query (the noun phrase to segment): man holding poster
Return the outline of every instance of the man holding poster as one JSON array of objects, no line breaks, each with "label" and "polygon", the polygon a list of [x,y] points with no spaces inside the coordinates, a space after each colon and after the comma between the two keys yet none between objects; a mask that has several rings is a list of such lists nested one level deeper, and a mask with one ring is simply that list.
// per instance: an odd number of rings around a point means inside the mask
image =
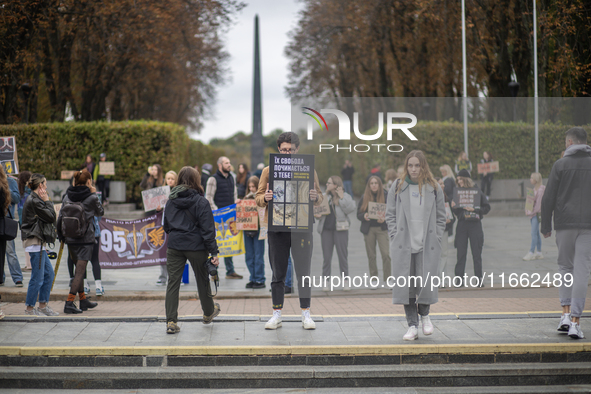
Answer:
[{"label": "man holding poster", "polygon": [[[273,273],[271,285],[272,290],[273,316],[265,325],[265,329],[276,329],[282,326],[281,313],[284,300],[284,286],[288,265],[288,260],[291,250],[298,282],[299,298],[302,311],[302,323],[304,329],[315,329],[315,324],[310,315],[311,283],[303,283],[302,277],[310,275],[310,271],[312,248],[312,228],[309,224],[311,220],[310,201],[319,206],[322,201],[322,196],[316,171],[309,171],[308,178],[314,173],[313,187],[309,187],[308,193],[303,193],[304,187],[304,182],[298,180],[297,188],[291,191],[292,187],[286,187],[294,181],[277,181],[278,187],[274,190],[269,188],[269,167],[264,167],[256,196],[257,206],[268,208],[269,202],[278,200],[277,206],[284,211],[281,215],[275,212],[275,205],[272,203],[272,209],[267,209],[267,217],[269,221],[268,238],[270,263]],[[288,160],[298,153],[300,142],[296,133],[286,132],[279,135],[277,142],[278,150],[284,160]],[[286,199],[300,201],[303,194],[307,196],[306,204],[287,204]],[[297,213],[307,211],[306,221],[299,219]],[[292,211],[292,205],[297,205],[295,214],[288,215],[286,211]],[[299,227],[303,231],[291,230],[290,227]],[[293,174],[293,171],[285,171],[285,174]],[[288,189],[289,196],[286,196],[286,188]],[[284,229],[278,232],[276,227]],[[303,227],[310,227],[304,232]]]}]

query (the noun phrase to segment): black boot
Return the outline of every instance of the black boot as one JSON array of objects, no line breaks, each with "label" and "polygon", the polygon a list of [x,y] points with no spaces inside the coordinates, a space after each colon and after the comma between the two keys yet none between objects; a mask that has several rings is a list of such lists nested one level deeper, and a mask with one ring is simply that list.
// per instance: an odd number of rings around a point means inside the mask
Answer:
[{"label": "black boot", "polygon": [[69,314],[77,314],[82,313],[82,310],[77,308],[73,301],[66,301],[64,309],[64,313]]},{"label": "black boot", "polygon": [[99,303],[89,301],[88,299],[83,299],[85,300],[80,300],[80,309],[83,311],[96,307],[98,304]]}]

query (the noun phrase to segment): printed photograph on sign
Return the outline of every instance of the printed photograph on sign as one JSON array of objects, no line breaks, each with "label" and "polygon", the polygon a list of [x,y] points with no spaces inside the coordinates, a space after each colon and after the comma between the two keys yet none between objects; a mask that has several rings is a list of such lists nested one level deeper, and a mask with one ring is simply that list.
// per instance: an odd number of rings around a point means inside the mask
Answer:
[{"label": "printed photograph on sign", "polygon": [[0,163],[3,167],[5,173],[9,175],[13,175],[18,174],[18,167],[17,150],[15,138],[14,136],[8,136],[4,137],[0,137]]},{"label": "printed photograph on sign", "polygon": [[2,161],[1,163],[5,172],[7,175],[16,174],[16,171],[15,162],[11,160],[9,161]]},{"label": "printed photograph on sign", "polygon": [[283,181],[275,181],[273,185],[273,202],[284,202],[285,200],[285,182]]},{"label": "printed photograph on sign", "polygon": [[297,209],[297,205],[295,204],[286,204],[285,207],[285,226],[296,226],[297,222],[296,219]]},{"label": "printed photograph on sign", "polygon": [[285,205],[283,204],[274,204],[273,207],[273,225],[278,226],[285,226],[284,219]]},{"label": "printed photograph on sign", "polygon": [[297,225],[300,226],[307,226],[309,222],[309,208],[308,204],[298,204],[298,208]]},{"label": "printed photograph on sign", "polygon": [[0,153],[13,153],[15,152],[15,148],[14,137],[3,137],[1,138],[0,139]]},{"label": "printed photograph on sign", "polygon": [[297,203],[298,193],[297,181],[286,181],[285,194],[285,202],[288,203]]},{"label": "printed photograph on sign", "polygon": [[168,200],[170,193],[170,186],[162,186],[142,191],[142,196],[144,207],[144,211],[147,212],[154,210],[162,209],[165,205]]},{"label": "printed photograph on sign", "polygon": [[309,181],[299,181],[298,184],[298,202],[301,203],[308,203],[309,199]]}]

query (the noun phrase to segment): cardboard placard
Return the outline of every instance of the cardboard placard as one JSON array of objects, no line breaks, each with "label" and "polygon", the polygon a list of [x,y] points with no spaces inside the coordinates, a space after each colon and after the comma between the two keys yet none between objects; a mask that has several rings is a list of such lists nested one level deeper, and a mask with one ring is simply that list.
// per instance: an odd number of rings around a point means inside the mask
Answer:
[{"label": "cardboard placard", "polygon": [[450,205],[447,201],[445,204],[446,216],[446,220],[452,220],[453,218],[452,212],[450,206]]},{"label": "cardboard placard", "polygon": [[386,211],[386,207],[387,207],[385,203],[381,203],[373,202],[370,201],[368,204],[368,215],[369,219],[384,220],[385,220]]},{"label": "cardboard placard", "polygon": [[525,210],[530,212],[533,211],[534,207],[535,199],[535,193],[534,189],[530,188],[526,188],[526,199]]},{"label": "cardboard placard", "polygon": [[267,239],[268,229],[267,223],[265,219],[265,208],[258,207],[258,216],[260,225],[259,238],[257,239],[262,240]]},{"label": "cardboard placard", "polygon": [[499,172],[499,163],[498,161],[494,161],[492,162],[484,163],[480,163],[476,166],[478,166],[478,174],[489,173],[494,173]]},{"label": "cardboard placard", "polygon": [[144,208],[145,212],[164,208],[170,194],[170,186],[162,186],[142,191],[142,196]]},{"label": "cardboard placard", "polygon": [[18,166],[17,151],[16,144],[14,136],[9,136],[7,137],[0,137],[0,163],[3,167],[6,174],[11,175],[18,174]]},{"label": "cardboard placard", "polygon": [[60,179],[63,180],[69,180],[75,175],[73,174],[77,171],[71,170],[73,171],[67,170],[63,170],[62,172],[61,170]]},{"label": "cardboard placard", "polygon": [[330,213],[329,200],[330,199],[325,197],[319,206],[314,206],[314,216],[316,217],[320,217],[324,215],[329,215]]},{"label": "cardboard placard", "polygon": [[110,162],[106,161],[99,161],[99,175],[115,175],[115,162],[111,161]]},{"label": "cardboard placard", "polygon": [[258,229],[258,207],[255,200],[250,199],[248,200],[241,200],[241,202],[237,204],[236,209],[236,221],[238,230],[257,231]]}]

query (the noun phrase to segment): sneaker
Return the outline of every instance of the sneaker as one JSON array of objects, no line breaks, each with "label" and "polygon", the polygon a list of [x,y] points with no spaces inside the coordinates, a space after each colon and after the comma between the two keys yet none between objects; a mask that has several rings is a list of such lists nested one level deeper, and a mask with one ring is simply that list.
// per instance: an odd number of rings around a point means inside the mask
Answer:
[{"label": "sneaker", "polygon": [[251,281],[252,282],[248,282],[245,286],[245,288],[250,289],[252,289],[254,285],[255,282]]},{"label": "sneaker", "polygon": [[568,333],[568,337],[569,336],[574,339],[583,339],[585,338],[579,324],[571,321],[570,326]]},{"label": "sneaker", "polygon": [[422,330],[424,335],[430,335],[434,332],[434,327],[431,321],[429,316],[421,316]]},{"label": "sneaker", "polygon": [[105,293],[104,288],[102,285],[101,288],[96,288],[96,296],[103,296]]},{"label": "sneaker", "polygon": [[403,336],[403,340],[408,341],[410,341],[418,339],[418,328],[415,326],[410,326],[406,334]]},{"label": "sneaker", "polygon": [[531,252],[528,252],[523,258],[524,261],[530,261],[535,259],[535,255]]},{"label": "sneaker", "polygon": [[89,295],[90,293],[90,288],[85,286],[84,289],[84,291],[85,295]]},{"label": "sneaker", "polygon": [[310,309],[306,309],[302,311],[302,324],[304,329],[309,330],[314,330],[316,327],[315,323],[310,316]]},{"label": "sneaker", "polygon": [[47,306],[44,308],[37,308],[41,315],[42,314],[46,316],[58,316],[59,314],[59,313],[52,310],[49,305],[45,305]]},{"label": "sneaker", "polygon": [[24,286],[22,282],[23,281],[17,281],[15,284],[16,287],[22,287]]},{"label": "sneaker", "polygon": [[282,310],[274,310],[273,315],[266,323],[265,325],[265,329],[272,330],[274,330],[282,326],[281,311]]},{"label": "sneaker", "polygon": [[292,294],[292,287],[285,286],[284,289],[284,294]]},{"label": "sneaker", "polygon": [[36,307],[31,310],[25,310],[25,315],[29,315],[42,316],[43,314],[42,315]]},{"label": "sneaker", "polygon": [[158,280],[156,283],[157,286],[164,286],[166,285],[166,281]]},{"label": "sneaker", "polygon": [[266,286],[264,282],[253,282],[253,289],[261,289],[266,288]]},{"label": "sneaker", "polygon": [[570,327],[571,320],[570,319],[570,313],[566,313],[561,316],[560,322],[558,326],[557,331],[564,332],[568,332]]},{"label": "sneaker", "polygon": [[536,252],[534,255],[535,259],[544,259],[544,256],[542,252]]},{"label": "sneaker", "polygon": [[209,316],[203,316],[203,324],[207,324],[211,323],[214,318],[219,315],[220,311],[221,311],[220,306],[218,303],[214,303],[214,312]]},{"label": "sneaker", "polygon": [[236,272],[232,272],[234,273],[228,274],[226,275],[226,279],[243,279],[243,276],[236,273]]},{"label": "sneaker", "polygon": [[179,332],[180,332],[180,328],[177,324],[176,322],[170,321],[167,324],[166,334],[175,334]]}]

